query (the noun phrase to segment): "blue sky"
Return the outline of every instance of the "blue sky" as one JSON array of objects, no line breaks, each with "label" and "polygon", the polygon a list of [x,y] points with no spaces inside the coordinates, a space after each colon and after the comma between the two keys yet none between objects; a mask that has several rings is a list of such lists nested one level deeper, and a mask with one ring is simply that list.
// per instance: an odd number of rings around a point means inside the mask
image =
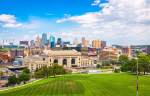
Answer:
[{"label": "blue sky", "polygon": [[[35,16],[43,18],[60,18],[64,16],[64,14],[77,15],[79,15],[83,14],[87,12],[94,12],[99,10],[99,7],[95,7],[91,6],[91,3],[93,3],[93,0],[1,0],[0,3],[0,13],[3,14],[13,14],[19,18],[17,19],[24,21],[24,20],[28,20],[30,17],[31,16]],[[106,0],[102,1],[104,2]]]},{"label": "blue sky", "polygon": [[[0,0],[0,40],[7,39],[15,39],[16,41],[21,40],[30,40],[35,38],[35,36],[40,35],[44,32],[50,35],[51,33],[57,37],[61,37],[66,39],[64,40],[71,40],[71,41],[75,38],[81,39],[81,37],[85,37],[90,40],[95,39],[107,40],[111,44],[123,44],[127,45],[132,44],[149,44],[149,37],[150,33],[148,30],[150,29],[149,26],[150,16],[150,14],[146,14],[146,13],[150,13],[149,6],[150,3],[149,0],[133,0],[131,3],[131,0]],[[147,15],[143,15],[144,13]]]}]

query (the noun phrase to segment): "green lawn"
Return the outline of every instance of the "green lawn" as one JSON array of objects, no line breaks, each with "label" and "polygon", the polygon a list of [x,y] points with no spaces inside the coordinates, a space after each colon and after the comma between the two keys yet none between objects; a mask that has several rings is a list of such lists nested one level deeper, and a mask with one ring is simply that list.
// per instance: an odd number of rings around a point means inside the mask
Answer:
[{"label": "green lawn", "polygon": [[[54,78],[50,78],[38,81],[32,84],[27,85],[19,88],[11,89],[6,91],[0,92],[0,96],[136,96],[136,85],[135,87],[136,81],[136,77],[133,75],[128,74],[124,73],[120,73],[122,74],[110,74],[84,75],[65,75],[61,77]],[[139,96],[150,96],[150,76],[140,76],[140,81]]]}]

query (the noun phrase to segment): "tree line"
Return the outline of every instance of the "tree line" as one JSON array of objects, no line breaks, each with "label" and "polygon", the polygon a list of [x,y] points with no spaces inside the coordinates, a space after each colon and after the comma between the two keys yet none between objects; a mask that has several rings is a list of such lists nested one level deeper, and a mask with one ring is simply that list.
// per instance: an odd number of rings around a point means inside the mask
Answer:
[{"label": "tree line", "polygon": [[64,70],[64,67],[57,64],[52,64],[52,66],[47,66],[49,67],[45,66],[41,68],[36,70],[34,74],[35,78],[48,78],[50,76],[56,77],[56,75],[60,75],[64,74],[68,72],[65,68]]},{"label": "tree line", "polygon": [[33,73],[31,73],[29,69],[26,68],[21,72],[22,73],[17,76],[18,75],[14,75],[8,78],[8,85],[13,85],[17,84],[24,83],[24,84],[32,78],[30,77],[37,78],[48,78],[49,76],[53,76],[55,79],[56,75],[60,75],[65,74],[70,72],[72,71],[64,69],[64,67],[57,64],[52,64],[52,66],[46,67],[48,66],[43,66],[43,67],[38,69]]},{"label": "tree line", "polygon": [[139,74],[142,74],[143,72],[144,75],[149,72],[150,72],[150,56],[146,54],[142,53],[138,53],[136,58],[133,58],[129,59],[128,56],[124,55],[121,55],[119,58],[119,63],[121,66],[121,71],[125,72],[129,71],[132,72],[136,72],[137,70],[137,65],[138,63],[138,68]]},{"label": "tree line", "polygon": [[29,81],[31,77],[30,70],[26,68],[25,68],[22,73],[18,75],[14,75],[8,78],[8,85],[12,85],[19,84],[23,82],[24,84],[28,81]]}]

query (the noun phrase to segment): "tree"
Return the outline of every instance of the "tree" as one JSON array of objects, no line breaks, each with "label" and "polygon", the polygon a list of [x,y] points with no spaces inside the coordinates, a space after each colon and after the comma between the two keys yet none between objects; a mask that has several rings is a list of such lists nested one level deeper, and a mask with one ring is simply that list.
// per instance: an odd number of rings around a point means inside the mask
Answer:
[{"label": "tree", "polygon": [[45,67],[42,67],[42,70],[44,74],[46,77],[47,79],[49,75],[49,68],[47,66],[43,66]]},{"label": "tree", "polygon": [[119,58],[118,62],[121,66],[121,71],[126,71],[124,72],[129,71],[130,67],[129,69],[129,59],[127,55],[121,55]]},{"label": "tree", "polygon": [[25,85],[26,81],[29,81],[30,79],[30,74],[24,73],[24,72],[20,74],[19,77],[20,82],[23,82]]},{"label": "tree", "polygon": [[129,62],[128,67],[129,65],[129,70],[131,70],[131,72],[135,72],[136,71],[136,67],[137,61],[136,59],[131,59]]},{"label": "tree", "polygon": [[102,66],[110,66],[111,65],[110,61],[103,61],[102,64]]},{"label": "tree", "polygon": [[139,54],[138,57],[139,71],[140,72],[144,72],[144,76],[146,73],[147,72],[149,71],[150,61],[150,57],[148,55],[144,54]]},{"label": "tree", "polygon": [[63,68],[64,67],[57,64],[53,64],[53,65],[48,67],[46,66],[43,67],[37,70],[36,70],[34,74],[35,78],[45,78],[43,77],[49,78],[47,77],[52,76],[56,77],[56,75],[65,74],[66,72],[67,71]]},{"label": "tree", "polygon": [[0,80],[3,75],[4,74],[3,71],[0,71]]},{"label": "tree", "polygon": [[120,69],[116,69],[115,68],[114,73],[120,73]]},{"label": "tree", "polygon": [[120,64],[124,64],[128,63],[129,59],[127,55],[123,55],[119,56],[119,62]]},{"label": "tree", "polygon": [[8,84],[10,85],[14,85],[18,83],[18,77],[17,79],[15,75],[14,75],[8,78]]},{"label": "tree", "polygon": [[57,64],[53,64],[52,68],[51,72],[52,71],[51,73],[53,74],[50,74],[54,76],[55,79],[56,75],[58,75],[66,73],[65,72],[64,68],[62,67],[64,66],[60,66]]},{"label": "tree", "polygon": [[30,70],[27,68],[26,67],[23,71],[23,73],[25,73],[30,74]]},{"label": "tree", "polygon": [[[150,63],[150,57],[147,55],[142,53],[138,53],[137,56],[138,62],[138,67],[139,75],[142,71],[143,72],[145,76],[146,72],[149,72],[150,70],[149,71]],[[136,69],[137,65],[137,60],[135,59],[133,59],[129,60],[126,56],[122,56],[119,58],[119,62],[121,62],[121,66],[122,64],[121,69],[123,71],[127,71],[134,72],[138,69]]]},{"label": "tree", "polygon": [[102,65],[98,64],[97,63],[96,68],[100,68],[101,66]]},{"label": "tree", "polygon": [[30,70],[26,68],[25,68],[19,76],[19,78],[18,76],[19,82],[23,82],[25,85],[26,81],[29,81],[30,79]]},{"label": "tree", "polygon": [[44,78],[45,76],[45,75],[42,69],[39,69],[34,72],[34,77],[37,78]]}]

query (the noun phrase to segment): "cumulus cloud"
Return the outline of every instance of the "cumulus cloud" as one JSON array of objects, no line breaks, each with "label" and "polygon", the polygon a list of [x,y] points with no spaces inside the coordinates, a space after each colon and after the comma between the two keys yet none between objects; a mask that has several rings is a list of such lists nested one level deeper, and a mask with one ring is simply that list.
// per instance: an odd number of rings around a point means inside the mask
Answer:
[{"label": "cumulus cloud", "polygon": [[94,2],[90,5],[94,6],[99,5],[101,1],[102,0],[94,0]]},{"label": "cumulus cloud", "polygon": [[[150,4],[149,0],[109,0],[107,4],[106,2],[103,6],[103,9],[98,11],[99,12],[89,12],[79,16],[73,16],[57,20],[57,23],[70,22],[72,22],[77,23],[81,25],[81,28],[79,29],[85,29],[85,31],[87,31],[91,30],[91,34],[96,34],[102,37],[106,37],[103,39],[107,39],[115,41],[116,43],[125,44],[140,44],[138,43],[145,44],[143,43],[148,44],[150,32],[149,29],[150,31]],[[97,3],[91,4],[93,5],[102,6],[99,0],[96,0]]]},{"label": "cumulus cloud", "polygon": [[15,16],[13,15],[5,14],[1,14],[0,17],[0,25],[5,28],[14,28],[22,26],[22,24],[18,22],[17,21]]}]

